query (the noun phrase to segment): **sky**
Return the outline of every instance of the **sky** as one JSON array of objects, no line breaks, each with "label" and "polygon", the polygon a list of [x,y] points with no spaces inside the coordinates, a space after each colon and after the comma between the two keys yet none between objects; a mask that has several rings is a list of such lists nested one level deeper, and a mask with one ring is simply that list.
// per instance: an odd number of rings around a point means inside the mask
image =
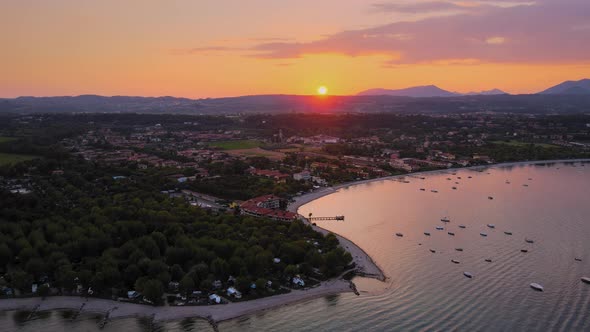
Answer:
[{"label": "sky", "polygon": [[354,94],[369,88],[397,88],[434,84],[449,91],[466,92],[498,88],[511,93],[534,93],[566,80],[576,80],[590,77],[590,0],[580,0],[241,0],[0,0],[0,97],[96,94],[105,95],[173,96],[195,98],[264,94],[314,94],[319,86],[326,86],[332,95]]}]

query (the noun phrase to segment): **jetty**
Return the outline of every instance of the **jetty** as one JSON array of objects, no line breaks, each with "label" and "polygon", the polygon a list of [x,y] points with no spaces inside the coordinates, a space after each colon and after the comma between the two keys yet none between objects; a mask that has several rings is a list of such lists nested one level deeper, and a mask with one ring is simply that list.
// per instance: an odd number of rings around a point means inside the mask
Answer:
[{"label": "jetty", "polygon": [[344,221],[345,217],[342,215],[338,215],[340,216],[326,217],[312,217],[306,218],[310,221],[322,221],[331,220],[340,221]]}]

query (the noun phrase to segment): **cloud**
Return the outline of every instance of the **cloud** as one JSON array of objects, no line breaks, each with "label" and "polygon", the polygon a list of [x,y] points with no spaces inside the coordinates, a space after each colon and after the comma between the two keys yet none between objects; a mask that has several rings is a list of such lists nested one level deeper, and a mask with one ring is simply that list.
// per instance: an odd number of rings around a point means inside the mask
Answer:
[{"label": "cloud", "polygon": [[[338,54],[350,56],[385,55],[391,58],[390,64],[433,63],[466,59],[470,61],[493,62],[562,62],[587,61],[590,57],[590,47],[588,30],[580,27],[586,27],[590,14],[590,0],[538,0],[524,5],[522,1],[462,1],[463,5],[486,5],[475,11],[468,11],[452,15],[431,17],[411,22],[398,22],[366,29],[343,31],[312,42],[275,42],[258,44],[252,48],[256,57],[264,59],[276,59],[299,58],[307,55],[320,54]],[[436,8],[449,8],[449,1],[429,1],[416,3],[430,10]],[[443,3],[439,7],[434,3]],[[460,6],[453,2],[453,6]]]}]

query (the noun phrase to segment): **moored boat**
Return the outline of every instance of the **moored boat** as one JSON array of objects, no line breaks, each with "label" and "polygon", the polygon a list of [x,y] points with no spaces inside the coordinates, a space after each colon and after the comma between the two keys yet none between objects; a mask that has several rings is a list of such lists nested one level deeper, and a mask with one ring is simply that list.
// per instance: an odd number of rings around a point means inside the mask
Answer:
[{"label": "moored boat", "polygon": [[512,235],[513,233],[510,231],[504,231],[504,234],[508,235]]},{"label": "moored boat", "polygon": [[534,290],[541,291],[541,292],[545,290],[544,289],[543,286],[537,283],[532,283],[531,282],[530,287],[534,289]]},{"label": "moored boat", "polygon": [[588,277],[582,277],[581,280],[585,283],[590,284],[590,278]]},{"label": "moored boat", "polygon": [[521,249],[520,251],[524,253],[527,253],[529,251],[526,249]]},{"label": "moored boat", "polygon": [[463,250],[463,248],[455,248],[456,251],[458,251],[462,252]]},{"label": "moored boat", "polygon": [[492,259],[485,259],[486,262],[492,262]]},{"label": "moored boat", "polygon": [[494,229],[495,227],[495,225],[493,224],[487,224],[487,227]]},{"label": "moored boat", "polygon": [[479,234],[483,237],[487,237],[487,234],[483,232],[482,232]]},{"label": "moored boat", "polygon": [[457,227],[464,229],[467,227],[464,225],[460,225]]},{"label": "moored boat", "polygon": [[444,227],[441,226],[437,226],[436,229],[439,230],[444,230]]},{"label": "moored boat", "polygon": [[578,257],[577,258],[576,256],[575,261],[582,261],[582,259]]},{"label": "moored boat", "polygon": [[430,249],[431,254],[432,253],[436,253],[436,250],[432,249]]},{"label": "moored boat", "polygon": [[455,236],[455,233],[454,232],[450,232],[449,230],[448,235]]},{"label": "moored boat", "polygon": [[469,272],[465,272],[463,273],[465,277],[469,278],[473,278],[473,274]]},{"label": "moored boat", "polygon": [[453,259],[450,261],[456,264],[459,264],[460,262],[458,260]]},{"label": "moored boat", "polygon": [[399,237],[403,237],[403,234],[398,232],[399,233],[394,234]]},{"label": "moored boat", "polygon": [[442,222],[450,222],[450,218],[448,217],[444,217],[440,219]]},{"label": "moored boat", "polygon": [[525,242],[530,243],[534,243],[534,240],[526,238],[525,237]]},{"label": "moored boat", "polygon": [[425,191],[425,188],[420,188],[420,191]]},{"label": "moored boat", "polygon": [[429,236],[431,235],[430,232],[424,232],[424,235]]},{"label": "moored boat", "polygon": [[492,196],[488,196],[489,201],[490,200],[493,200],[493,197]]}]

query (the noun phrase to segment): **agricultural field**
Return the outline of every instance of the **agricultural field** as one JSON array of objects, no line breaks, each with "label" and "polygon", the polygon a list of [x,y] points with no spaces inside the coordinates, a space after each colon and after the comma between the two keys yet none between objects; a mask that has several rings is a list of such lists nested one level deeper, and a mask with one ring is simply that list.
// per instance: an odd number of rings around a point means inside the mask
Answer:
[{"label": "agricultural field", "polygon": [[550,144],[540,143],[531,143],[518,141],[514,140],[509,140],[511,141],[493,141],[492,143],[496,144],[500,144],[512,146],[517,147],[523,147],[528,146],[532,144],[536,147],[550,148],[554,148],[558,147],[558,146]]},{"label": "agricultural field", "polygon": [[262,145],[263,143],[259,141],[255,140],[236,140],[232,141],[226,141],[210,142],[208,146],[220,148],[224,150],[242,150],[256,148]]},{"label": "agricultural field", "polygon": [[0,166],[8,165],[39,158],[38,156],[28,155],[13,154],[7,153],[0,153]]},{"label": "agricultural field", "polygon": [[266,150],[256,147],[257,148],[245,149],[241,149],[228,151],[228,154],[235,156],[248,157],[265,157],[271,160],[280,161],[284,159],[286,155],[284,153],[280,152]]}]

